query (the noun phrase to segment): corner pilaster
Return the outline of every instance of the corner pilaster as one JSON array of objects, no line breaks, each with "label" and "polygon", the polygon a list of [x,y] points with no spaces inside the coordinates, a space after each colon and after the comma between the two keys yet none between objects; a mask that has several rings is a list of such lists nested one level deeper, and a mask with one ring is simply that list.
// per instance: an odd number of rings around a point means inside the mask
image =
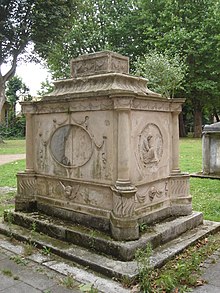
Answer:
[{"label": "corner pilaster", "polygon": [[118,124],[118,142],[117,149],[118,147],[117,168],[117,178],[115,186],[112,188],[113,194],[113,210],[111,214],[110,220],[112,236],[117,240],[134,240],[139,238],[139,229],[137,219],[135,218],[134,211],[136,188],[132,184],[130,180],[130,136],[131,132],[130,125],[130,114],[131,110],[132,98],[127,97],[114,98],[114,107],[117,112]]},{"label": "corner pilaster", "polygon": [[33,147],[34,149],[33,140],[33,117],[31,113],[26,113],[26,167],[25,172],[28,173],[33,173],[34,171],[34,154]]}]

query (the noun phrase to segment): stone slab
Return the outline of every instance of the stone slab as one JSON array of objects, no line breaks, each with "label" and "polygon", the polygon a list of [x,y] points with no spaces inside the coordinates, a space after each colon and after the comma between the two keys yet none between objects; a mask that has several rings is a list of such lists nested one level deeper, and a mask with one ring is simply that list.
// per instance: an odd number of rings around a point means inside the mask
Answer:
[{"label": "stone slab", "polygon": [[[98,254],[73,244],[69,244],[60,240],[55,240],[50,237],[36,233],[36,234],[32,240],[39,247],[47,246],[52,252],[64,258],[89,268],[94,271],[110,277],[123,278],[132,278],[137,277],[138,273],[137,265],[135,261],[129,261],[125,262],[116,260],[103,255]],[[204,221],[204,224],[197,227],[183,234],[179,237],[165,244],[154,250],[154,252],[151,258],[151,263],[153,267],[160,267],[171,258],[198,240],[206,236],[210,233],[216,232],[220,230],[220,223]],[[10,227],[14,238],[24,241],[29,241],[29,231],[26,229],[12,224]],[[0,232],[6,234],[9,232],[9,228],[7,224],[3,223],[0,226]]]},{"label": "stone slab", "polygon": [[[95,230],[89,230],[82,227],[73,225],[69,222],[61,221],[57,222],[54,218],[36,213],[25,213],[13,212],[13,222],[24,227],[29,228],[35,223],[36,229],[50,236],[78,245],[85,247],[83,248],[91,249],[91,248],[99,253],[103,253],[122,261],[129,261],[135,258],[135,250],[145,248],[147,243],[151,243],[152,247],[155,248],[177,237],[188,230],[196,227],[201,224],[203,220],[202,213],[195,212],[190,215],[167,220],[151,226],[146,230],[138,240],[125,242],[123,241],[115,241],[107,235],[99,233]],[[5,213],[5,220],[7,220],[7,213]]]},{"label": "stone slab", "polygon": [[[45,259],[44,256],[40,257],[40,251],[34,251],[32,255],[25,258],[31,262],[25,268],[30,272],[28,274],[35,274],[35,279],[38,280],[38,279],[42,280],[42,273],[44,278],[42,286],[46,286],[48,284],[44,282],[48,276],[49,280],[53,279],[58,281],[64,278],[68,275],[71,275],[76,283],[74,288],[67,289],[62,286],[56,284],[51,286],[51,283],[44,291],[48,290],[52,293],[65,293],[72,292],[76,293],[81,292],[78,288],[80,283],[89,284],[93,284],[100,292],[107,293],[126,293],[130,292],[130,290],[123,288],[122,285],[111,279],[102,277],[92,273],[93,272],[88,272],[88,268],[84,269],[75,266],[73,262],[69,263],[64,260],[63,259],[50,254]],[[26,274],[26,270],[24,269],[22,272],[23,277],[20,277],[19,280],[22,284],[21,289],[16,286],[17,283],[12,282],[10,278],[5,280],[5,288],[11,287],[12,292],[25,292],[26,288],[29,289],[28,293],[42,292],[42,290],[34,289],[39,287],[38,281],[33,282],[33,278],[29,279],[29,275]],[[8,249],[11,255],[12,255],[19,250],[21,250],[22,244],[19,244],[19,242],[12,243],[8,240],[4,239],[0,239],[0,249]],[[28,282],[25,279],[25,275],[27,275]],[[19,266],[18,264],[14,263],[14,266]],[[33,260],[38,262],[34,264]],[[40,279],[39,277],[40,271],[41,272]],[[18,291],[14,291],[16,287]],[[24,284],[25,282],[30,284]],[[13,268],[13,262],[12,265]]]},{"label": "stone slab", "polygon": [[24,283],[20,283],[18,284],[17,284],[13,286],[6,288],[3,290],[1,290],[1,293],[39,293],[43,291],[36,289],[31,286]]},{"label": "stone slab", "polygon": [[215,293],[220,292],[220,280],[219,276],[220,268],[220,249],[216,250],[211,256],[206,259],[202,265],[202,272],[203,272],[201,277],[205,282],[205,284],[194,289],[192,292],[199,293],[208,293],[210,292]]},{"label": "stone slab", "polygon": [[194,173],[190,174],[190,177],[192,177],[204,179],[215,179],[220,180],[220,175],[214,174],[204,174],[201,172],[197,172],[199,173]]}]

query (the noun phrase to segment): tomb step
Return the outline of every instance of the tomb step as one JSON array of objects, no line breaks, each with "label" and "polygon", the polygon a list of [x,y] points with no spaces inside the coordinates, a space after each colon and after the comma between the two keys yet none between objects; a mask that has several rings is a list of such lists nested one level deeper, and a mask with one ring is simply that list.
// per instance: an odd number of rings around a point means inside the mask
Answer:
[{"label": "tomb step", "polygon": [[[97,272],[102,274],[111,278],[124,279],[122,278],[132,279],[138,277],[138,268],[135,260],[129,261],[123,261],[117,260],[105,255],[101,255],[82,247],[60,240],[55,239],[49,236],[35,232],[30,237],[30,230],[26,228],[10,223],[2,222],[0,225],[0,233],[7,235],[23,242],[29,242],[40,248],[47,247],[48,250],[57,255]],[[153,250],[152,256],[150,258],[151,266],[154,268],[160,267],[166,263],[167,261],[198,240],[205,237],[210,233],[214,233],[220,230],[220,223],[208,221],[204,221],[204,223],[182,234],[181,236],[162,245]]]},{"label": "tomb step", "polygon": [[[96,252],[111,256],[122,261],[130,261],[134,259],[136,250],[145,248],[148,242],[150,243],[153,249],[180,236],[183,233],[196,227],[202,223],[203,219],[202,213],[195,212],[190,215],[167,220],[148,227],[138,240],[125,242],[121,241],[115,241],[108,235],[99,231],[72,224],[72,223],[36,212],[32,213],[10,212],[10,221],[33,231],[33,226],[35,231],[40,232],[52,237],[75,244]],[[7,212],[6,211],[4,217],[7,222],[8,219]]]}]

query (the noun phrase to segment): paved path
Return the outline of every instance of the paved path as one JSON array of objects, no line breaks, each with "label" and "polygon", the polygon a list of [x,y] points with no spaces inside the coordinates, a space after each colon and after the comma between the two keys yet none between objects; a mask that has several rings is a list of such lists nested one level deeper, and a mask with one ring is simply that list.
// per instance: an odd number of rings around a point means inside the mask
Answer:
[{"label": "paved path", "polygon": [[[4,236],[0,235],[0,293],[66,293],[79,293],[81,292],[79,288],[80,283],[63,275],[40,264],[27,258],[24,258],[18,249],[17,253],[13,253],[13,248],[7,240],[4,240]],[[2,247],[4,243],[7,248]],[[66,288],[71,285],[71,289]]]},{"label": "paved path", "polygon": [[219,293],[220,291],[220,249],[217,251],[204,262],[203,269],[202,279],[206,281],[206,282],[207,283],[202,286],[196,288],[191,292],[196,293]]},{"label": "paved path", "polygon": [[10,154],[8,155],[0,155],[0,165],[1,165],[15,161],[19,160],[24,159],[26,158],[26,154]]}]

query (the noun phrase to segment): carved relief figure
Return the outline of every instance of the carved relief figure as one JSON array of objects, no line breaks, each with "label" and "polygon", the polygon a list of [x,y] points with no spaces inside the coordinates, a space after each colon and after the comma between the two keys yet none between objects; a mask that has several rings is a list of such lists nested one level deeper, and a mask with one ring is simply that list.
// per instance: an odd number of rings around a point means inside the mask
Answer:
[{"label": "carved relief figure", "polygon": [[60,183],[62,187],[66,198],[69,199],[73,199],[71,200],[75,199],[78,193],[80,186],[80,185],[71,186],[69,185],[64,185],[60,180]]},{"label": "carved relief figure", "polygon": [[148,123],[142,131],[140,135],[139,134],[138,154],[140,165],[145,168],[157,168],[158,163],[159,163],[162,156],[163,150],[163,139],[159,127],[152,123]]},{"label": "carved relief figure", "polygon": [[143,161],[145,165],[149,163],[156,162],[158,162],[158,159],[156,157],[156,151],[154,143],[154,139],[152,135],[150,134],[146,137],[144,137],[142,149],[143,153]]}]

